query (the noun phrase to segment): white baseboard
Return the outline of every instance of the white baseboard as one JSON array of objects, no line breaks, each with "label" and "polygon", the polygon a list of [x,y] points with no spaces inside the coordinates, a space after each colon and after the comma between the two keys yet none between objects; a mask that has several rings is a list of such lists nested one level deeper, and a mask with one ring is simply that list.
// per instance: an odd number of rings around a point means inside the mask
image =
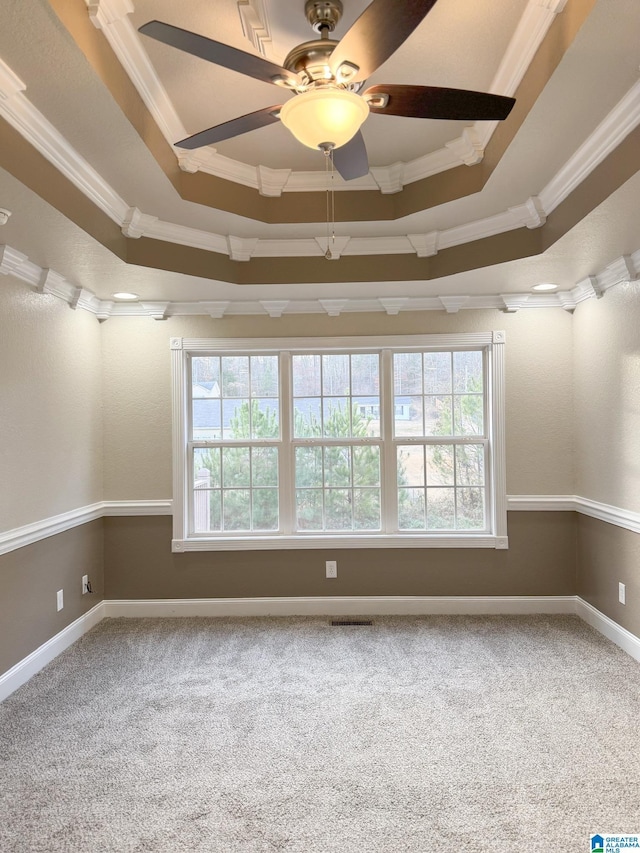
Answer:
[{"label": "white baseboard", "polygon": [[58,655],[104,618],[117,617],[206,616],[213,617],[251,616],[434,615],[507,615],[576,614],[635,659],[640,661],[640,639],[616,623],[578,596],[521,596],[431,597],[355,596],[343,597],[208,599],[105,600],[95,606],[6,672],[0,676],[0,702],[6,698]]},{"label": "white baseboard", "polygon": [[640,639],[611,619],[580,597],[576,597],[576,614],[599,632],[617,645],[636,660],[640,662]]},{"label": "white baseboard", "polygon": [[34,651],[0,676],[0,701],[2,701],[17,689],[62,652],[101,621],[104,617],[104,602],[100,602]]},{"label": "white baseboard", "polygon": [[178,599],[105,601],[105,617],[212,616],[271,616],[384,615],[428,615],[551,614],[575,613],[575,596],[479,596],[475,597],[383,596],[356,596],[352,597],[298,597],[203,599]]}]

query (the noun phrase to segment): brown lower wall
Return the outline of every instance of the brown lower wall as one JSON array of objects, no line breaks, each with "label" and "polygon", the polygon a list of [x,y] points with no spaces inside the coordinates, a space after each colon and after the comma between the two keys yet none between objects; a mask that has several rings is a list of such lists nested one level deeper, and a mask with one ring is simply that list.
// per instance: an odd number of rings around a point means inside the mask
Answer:
[{"label": "brown lower wall", "polygon": [[[509,514],[509,549],[504,551],[489,549],[393,549],[242,551],[170,553],[172,527],[170,517],[126,517],[105,519],[105,599],[199,598],[398,595],[437,596],[512,595],[574,595],[576,591],[576,518],[573,512],[515,512]],[[328,558],[338,561],[338,579],[325,579],[325,562]]]},{"label": "brown lower wall", "polygon": [[[640,535],[632,531],[579,514],[577,521],[578,539],[577,553],[578,575],[577,594],[611,619],[634,634],[640,637]],[[626,606],[618,602],[618,582],[626,584]]]},{"label": "brown lower wall", "polygon": [[[211,598],[284,596],[451,595],[578,595],[635,635],[640,635],[640,535],[573,512],[511,512],[508,519],[510,548],[506,551],[487,549],[382,549],[307,551],[270,551],[170,553],[171,517],[108,518],[68,530],[0,557],[0,673],[6,671],[103,599]],[[338,579],[330,581],[324,578],[324,560],[338,560]],[[89,573],[95,594],[81,596],[81,575]],[[63,588],[66,607],[56,612],[56,590]],[[618,604],[618,584],[626,583],[627,605]]]},{"label": "brown lower wall", "polygon": [[[103,520],[98,520],[74,528],[0,556],[0,674],[9,669],[90,609],[103,599]],[[94,593],[83,595],[81,580],[84,573],[89,575]],[[56,609],[56,591],[64,589],[64,608],[59,613]]]}]

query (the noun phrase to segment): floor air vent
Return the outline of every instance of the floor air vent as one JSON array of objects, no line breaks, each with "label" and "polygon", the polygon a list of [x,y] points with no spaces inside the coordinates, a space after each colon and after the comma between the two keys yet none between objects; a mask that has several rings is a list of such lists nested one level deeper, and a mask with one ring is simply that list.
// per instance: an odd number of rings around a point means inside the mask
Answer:
[{"label": "floor air vent", "polygon": [[331,623],[332,626],[370,626],[373,624],[371,620],[332,620]]}]

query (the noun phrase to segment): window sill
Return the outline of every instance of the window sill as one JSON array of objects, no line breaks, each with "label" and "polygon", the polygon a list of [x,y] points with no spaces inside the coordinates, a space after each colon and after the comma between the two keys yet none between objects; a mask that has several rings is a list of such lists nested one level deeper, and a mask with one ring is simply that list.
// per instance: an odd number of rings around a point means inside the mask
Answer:
[{"label": "window sill", "polygon": [[451,535],[395,534],[379,535],[350,535],[346,536],[326,535],[306,535],[247,537],[204,537],[172,540],[172,552],[179,553],[194,551],[276,550],[382,548],[483,548],[508,549],[508,538],[487,534]]}]

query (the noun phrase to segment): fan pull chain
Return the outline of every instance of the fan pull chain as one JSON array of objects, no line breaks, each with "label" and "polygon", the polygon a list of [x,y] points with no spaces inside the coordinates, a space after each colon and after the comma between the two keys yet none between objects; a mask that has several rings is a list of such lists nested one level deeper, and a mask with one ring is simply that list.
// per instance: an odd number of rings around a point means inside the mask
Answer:
[{"label": "fan pull chain", "polygon": [[325,259],[332,259],[332,249],[335,245],[335,203],[334,180],[335,172],[334,167],[333,152],[333,148],[325,148],[323,152],[325,155],[325,172],[327,176],[326,205],[326,234],[327,246],[325,254]]}]

